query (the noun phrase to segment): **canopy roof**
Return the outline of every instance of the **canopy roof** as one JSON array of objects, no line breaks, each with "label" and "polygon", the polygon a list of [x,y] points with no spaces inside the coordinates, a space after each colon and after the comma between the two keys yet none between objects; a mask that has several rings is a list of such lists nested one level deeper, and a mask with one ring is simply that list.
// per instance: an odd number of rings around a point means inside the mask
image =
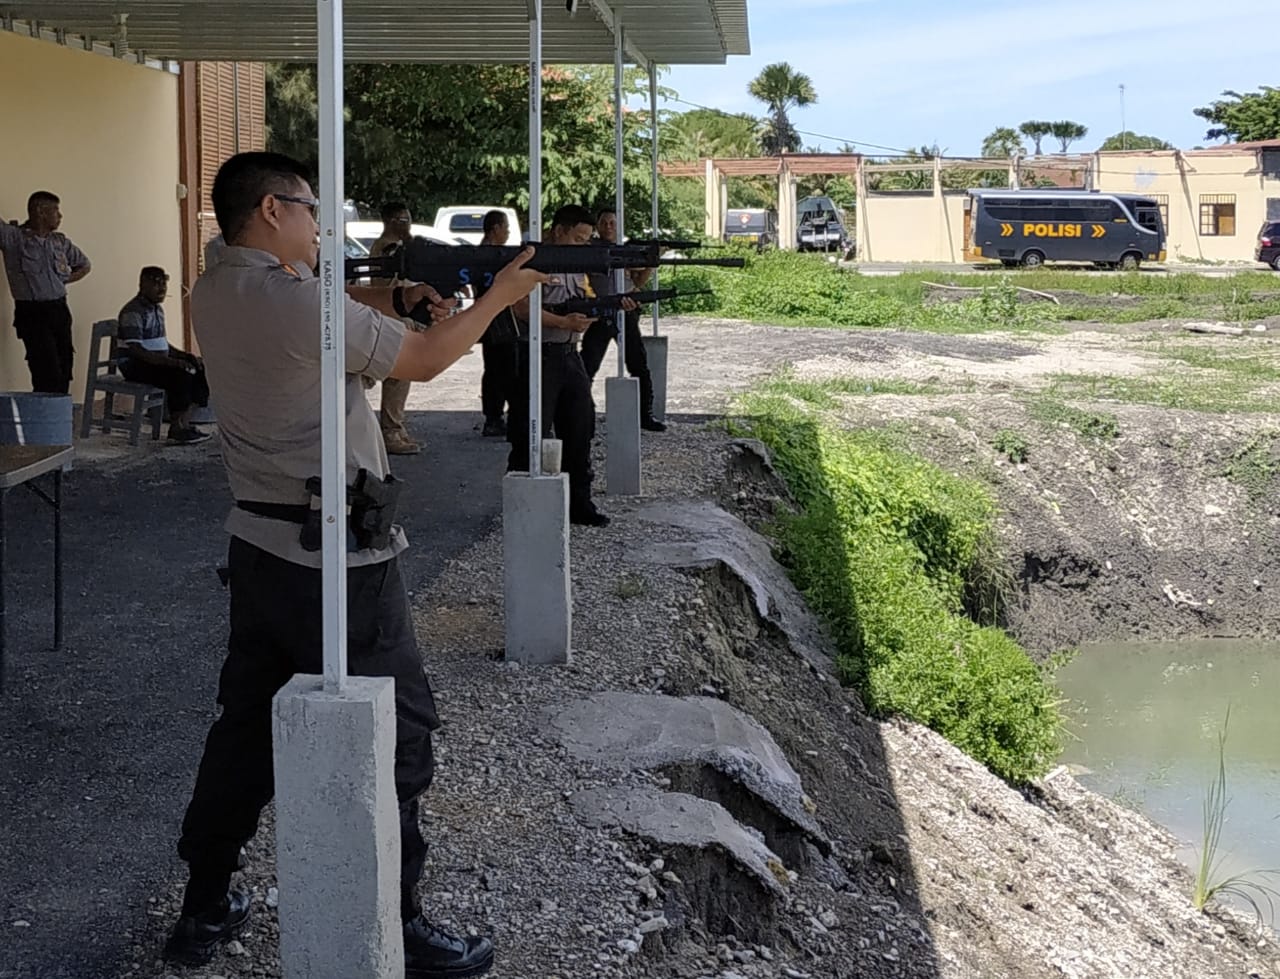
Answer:
[{"label": "canopy roof", "polygon": [[[0,20],[39,36],[50,31],[69,43],[112,44],[117,55],[157,60],[315,61],[318,22],[313,0],[0,0]],[[729,55],[749,54],[746,0],[584,0],[572,17],[561,0],[543,4],[543,59],[549,63],[612,63],[614,59],[613,13],[622,17],[628,58],[638,64],[723,64]],[[529,10],[526,0],[344,0],[345,58],[354,62],[523,63],[529,61]]]}]

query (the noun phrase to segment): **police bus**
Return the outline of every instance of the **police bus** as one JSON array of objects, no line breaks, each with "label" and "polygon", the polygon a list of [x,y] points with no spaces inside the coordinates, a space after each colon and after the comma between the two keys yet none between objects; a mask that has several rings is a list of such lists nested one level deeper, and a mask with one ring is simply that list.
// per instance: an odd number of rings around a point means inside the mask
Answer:
[{"label": "police bus", "polygon": [[1158,201],[1139,195],[1064,189],[1026,190],[970,190],[969,243],[973,257],[1000,261],[1007,266],[1039,267],[1046,262],[1088,262],[1103,268],[1137,269],[1143,261],[1165,261],[1165,235]]}]

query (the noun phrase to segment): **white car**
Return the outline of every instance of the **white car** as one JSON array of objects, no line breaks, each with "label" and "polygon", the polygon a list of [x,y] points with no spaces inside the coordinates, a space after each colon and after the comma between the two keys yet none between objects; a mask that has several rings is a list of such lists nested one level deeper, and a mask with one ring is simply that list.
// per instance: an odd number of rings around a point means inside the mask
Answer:
[{"label": "white car", "polygon": [[479,244],[483,237],[483,221],[485,214],[492,210],[502,211],[507,217],[509,233],[506,244],[510,246],[520,245],[522,241],[519,220],[515,210],[508,207],[474,206],[444,206],[437,210],[433,225],[442,232],[461,237],[469,244]]},{"label": "white car", "polygon": [[[382,221],[348,221],[345,226],[347,235],[363,244],[366,249],[371,249],[373,245],[382,234],[383,226]],[[413,236],[426,238],[427,240],[449,245],[468,244],[468,240],[460,236],[443,234],[430,225],[412,224],[410,230]]]}]

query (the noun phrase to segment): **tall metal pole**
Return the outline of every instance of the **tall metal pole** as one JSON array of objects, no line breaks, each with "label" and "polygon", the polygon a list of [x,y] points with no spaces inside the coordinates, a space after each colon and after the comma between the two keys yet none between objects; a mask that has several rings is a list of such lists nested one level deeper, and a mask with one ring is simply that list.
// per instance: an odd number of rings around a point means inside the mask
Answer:
[{"label": "tall metal pole", "polygon": [[[541,241],[543,229],[542,200],[542,124],[541,101],[542,41],[541,0],[529,0],[530,67],[529,106],[529,241]],[[529,297],[529,424],[528,439],[530,476],[541,475],[542,315],[542,291],[536,287]]]},{"label": "tall metal pole", "polygon": [[[648,81],[651,115],[651,209],[652,235],[660,238],[659,219],[658,168],[659,154],[657,71],[656,63],[650,58],[648,69]],[[653,335],[657,337],[659,330],[659,303],[655,301],[652,305],[652,323]],[[654,269],[652,280],[652,287],[655,291],[660,288],[658,281],[658,270]]]},{"label": "tall metal pole", "polygon": [[1125,86],[1122,82],[1119,86],[1121,108],[1122,126],[1121,130],[1122,150],[1127,150],[1127,130],[1125,104]]},{"label": "tall metal pole", "polygon": [[[624,136],[622,96],[624,31],[621,11],[615,11],[614,22],[615,50],[614,75],[615,143],[615,204],[617,228],[616,238],[620,243],[624,238],[624,161],[623,142]],[[625,377],[625,323],[626,313],[620,309],[616,314],[616,325],[618,356],[618,377]],[[615,289],[619,294],[625,291],[626,273],[620,269],[615,271]]]},{"label": "tall metal pole", "polygon": [[342,204],[344,195],[343,44],[343,0],[317,0],[318,36],[319,166],[321,303],[320,308],[321,366],[321,418],[323,657],[325,690],[334,694],[344,688],[347,671],[346,484],[345,405],[344,230]]}]

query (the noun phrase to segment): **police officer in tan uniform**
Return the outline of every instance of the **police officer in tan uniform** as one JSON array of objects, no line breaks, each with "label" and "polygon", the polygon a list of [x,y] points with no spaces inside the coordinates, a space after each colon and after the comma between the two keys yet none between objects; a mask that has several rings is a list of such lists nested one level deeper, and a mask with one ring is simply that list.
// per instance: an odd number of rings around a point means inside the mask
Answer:
[{"label": "police officer in tan uniform", "polygon": [[[387,453],[399,455],[417,454],[422,448],[410,435],[405,424],[405,411],[412,382],[398,378],[389,377],[382,381],[379,419]],[[383,222],[383,232],[370,248],[371,258],[392,254],[411,239],[412,215],[406,204],[396,202],[384,204],[380,215]]]},{"label": "police officer in tan uniform", "polygon": [[[322,673],[321,553],[304,542],[309,496],[306,481],[321,469],[319,282],[312,274],[318,251],[317,205],[305,165],[276,153],[247,153],[234,156],[221,166],[212,190],[213,205],[228,245],[219,263],[198,280],[192,292],[191,311],[219,420],[224,462],[236,505],[228,516],[231,636],[217,696],[223,711],[209,733],[177,850],[191,868],[181,914],[164,951],[170,961],[202,965],[245,924],[250,898],[229,885],[242,845],[255,834],[261,810],[274,794],[270,709],[274,694],[296,673]],[[361,538],[362,524],[353,523],[348,548],[348,657],[352,675],[391,676],[396,680],[397,735],[395,777],[400,805],[406,979],[439,979],[481,975],[490,969],[494,952],[489,939],[456,937],[430,923],[419,910],[417,888],[427,850],[418,825],[418,797],[433,778],[432,730],[440,723],[418,649],[397,557],[408,543],[397,525],[375,543]],[[364,379],[430,380],[472,347],[495,314],[548,279],[522,267],[531,250],[498,274],[490,291],[469,310],[450,317],[451,308],[425,284],[351,290],[346,306],[346,438],[349,481],[383,480],[389,470],[376,419],[363,393]],[[441,321],[427,332],[407,331],[400,317],[425,298]]]},{"label": "police officer in tan uniform", "polygon": [[14,301],[14,327],[24,346],[34,392],[68,394],[73,368],[72,316],[67,301],[66,286],[82,279],[90,273],[90,260],[67,236],[58,231],[62,221],[59,198],[46,190],[30,194],[27,205],[28,219],[22,226],[8,224],[0,217],[0,253],[4,256],[6,274]]}]

